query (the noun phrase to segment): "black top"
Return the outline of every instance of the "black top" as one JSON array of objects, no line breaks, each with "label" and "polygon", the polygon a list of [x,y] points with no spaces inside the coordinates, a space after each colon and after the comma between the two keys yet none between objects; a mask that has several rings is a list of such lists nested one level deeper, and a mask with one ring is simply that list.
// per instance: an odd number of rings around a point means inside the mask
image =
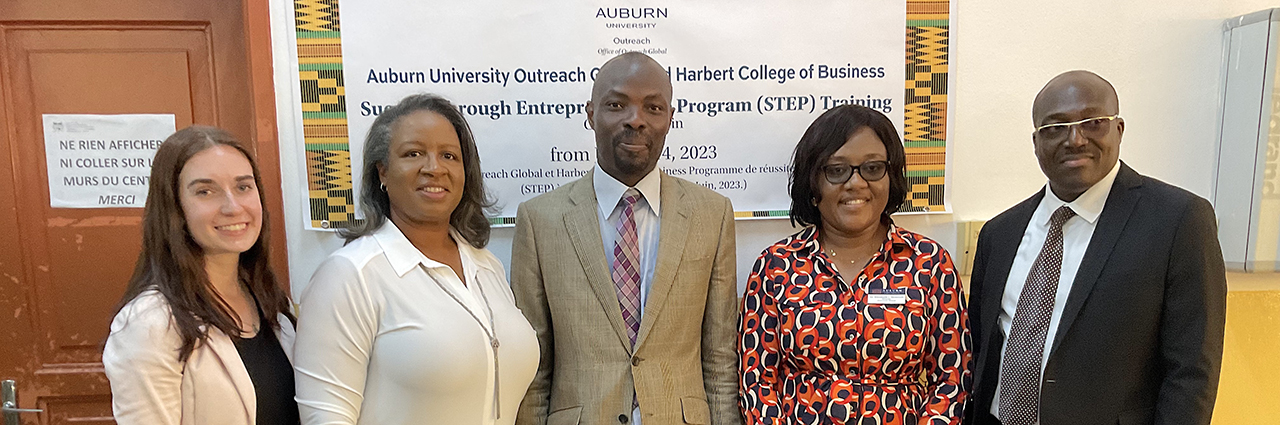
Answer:
[{"label": "black top", "polygon": [[[292,366],[273,331],[265,326],[254,337],[245,339],[234,339],[236,348],[253,384],[256,395],[256,424],[261,425],[300,425],[299,411],[294,397],[295,393],[294,378]],[[261,318],[260,322],[265,325],[267,321]]]}]

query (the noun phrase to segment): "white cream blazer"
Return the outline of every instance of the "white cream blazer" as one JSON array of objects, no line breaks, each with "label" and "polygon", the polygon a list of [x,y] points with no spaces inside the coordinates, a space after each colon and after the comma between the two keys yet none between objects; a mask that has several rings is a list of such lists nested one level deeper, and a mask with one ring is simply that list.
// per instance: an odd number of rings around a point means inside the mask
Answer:
[{"label": "white cream blazer", "polygon": [[[207,343],[197,345],[186,362],[178,361],[180,337],[173,324],[169,305],[159,292],[150,289],[128,303],[114,318],[103,354],[103,364],[110,383],[114,416],[119,425],[255,425],[256,411],[256,392],[238,353],[231,339],[216,328],[209,329]],[[277,333],[278,340],[292,363],[293,325],[283,314],[279,316],[281,328]]]}]

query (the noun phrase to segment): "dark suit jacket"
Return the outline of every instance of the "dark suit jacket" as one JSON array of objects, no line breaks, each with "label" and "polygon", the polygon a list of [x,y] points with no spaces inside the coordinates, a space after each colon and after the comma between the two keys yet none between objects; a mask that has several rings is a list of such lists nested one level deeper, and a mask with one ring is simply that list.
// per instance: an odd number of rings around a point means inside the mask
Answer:
[{"label": "dark suit jacket", "polygon": [[[1212,207],[1206,200],[1172,185],[1140,175],[1122,163],[1068,296],[1043,375],[1040,411],[1041,425],[1126,424],[1209,424],[1215,400],[1222,355],[1226,294],[1225,271]],[[1042,191],[987,222],[980,234],[971,281],[970,321],[975,347],[975,390],[964,423],[985,424],[993,420],[989,413],[999,378],[1000,352],[1004,336],[998,322],[1004,288],[1016,252],[1032,215],[1044,195]]]}]

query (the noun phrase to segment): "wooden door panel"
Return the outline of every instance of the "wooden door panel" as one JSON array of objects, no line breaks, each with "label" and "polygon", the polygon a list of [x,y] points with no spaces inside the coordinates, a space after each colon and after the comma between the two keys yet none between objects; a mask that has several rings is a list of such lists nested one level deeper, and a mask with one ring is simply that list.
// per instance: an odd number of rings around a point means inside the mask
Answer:
[{"label": "wooden door panel", "polygon": [[[18,102],[14,108],[15,115],[29,118],[15,123],[36,142],[44,140],[40,115],[50,113],[172,113],[179,128],[189,125],[195,116],[213,122],[217,111],[207,102],[193,102],[193,97],[213,97],[207,27],[171,28],[44,25],[35,27],[15,27],[9,33],[14,93],[30,92],[31,102]],[[141,208],[85,209],[50,208],[47,191],[22,194],[27,201],[20,208],[19,228],[31,229],[24,257],[35,263],[33,304],[41,316],[35,331],[49,342],[39,348],[40,369],[83,369],[77,365],[100,361],[101,345],[108,333],[102,321],[109,318],[131,273],[140,244]],[[27,143],[18,148],[15,157],[23,187],[41,187],[48,182],[43,143]]]},{"label": "wooden door panel", "polygon": [[[87,396],[56,396],[42,398],[38,406],[45,411],[44,415],[47,419],[48,424],[62,424],[85,425],[114,424],[110,408],[110,395],[89,395]],[[107,406],[106,411],[101,410],[103,405]]]},{"label": "wooden door panel", "polygon": [[5,26],[7,52],[5,66],[11,98],[9,120],[18,136],[12,150],[12,162],[20,188],[19,197],[17,227],[22,235],[21,256],[26,264],[26,297],[35,314],[32,326],[35,343],[23,359],[34,377],[23,384],[23,399],[34,397],[47,411],[43,423],[79,423],[98,421],[111,417],[109,388],[100,366],[102,345],[109,330],[107,324],[129,278],[141,243],[141,208],[70,209],[49,207],[41,114],[73,113],[84,114],[171,113],[179,129],[195,122],[218,122],[210,40],[207,25],[126,25],[34,24]]},{"label": "wooden door panel", "polygon": [[[46,50],[50,40],[42,39],[43,43],[34,43],[28,62],[30,74],[44,76],[31,81],[37,109],[75,111],[79,113],[96,109],[118,113],[125,110],[134,110],[139,113],[162,110],[176,114],[176,125],[192,123],[191,87],[192,71],[188,65],[190,59],[188,50],[128,51],[78,51]],[[58,34],[65,40],[68,31],[34,31],[22,35]],[[164,72],[149,72],[139,76],[140,70]]]},{"label": "wooden door panel", "polygon": [[[40,292],[36,300],[42,314],[41,326],[36,331],[42,331],[50,343],[43,347],[41,369],[73,367],[79,363],[100,361],[103,344],[109,331],[100,320],[83,320],[87,318],[110,318],[132,272],[133,262],[123,261],[130,252],[135,258],[141,248],[140,214],[125,216],[111,224],[80,227],[48,227],[48,281],[37,281]],[[87,219],[76,222],[93,221]]]}]

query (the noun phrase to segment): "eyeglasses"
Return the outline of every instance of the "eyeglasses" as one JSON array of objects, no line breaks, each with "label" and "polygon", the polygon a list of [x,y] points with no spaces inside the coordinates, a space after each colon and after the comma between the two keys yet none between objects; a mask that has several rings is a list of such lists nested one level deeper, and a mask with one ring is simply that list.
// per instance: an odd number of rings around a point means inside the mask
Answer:
[{"label": "eyeglasses", "polygon": [[858,173],[864,181],[877,181],[885,177],[889,165],[889,161],[877,160],[872,160],[858,165],[838,164],[831,164],[821,167],[825,180],[834,185],[840,185],[845,183],[850,180],[854,172]]},{"label": "eyeglasses", "polygon": [[1064,140],[1069,136],[1072,127],[1078,126],[1080,134],[1088,138],[1095,138],[1105,136],[1110,130],[1109,122],[1119,118],[1118,114],[1110,116],[1095,117],[1073,122],[1047,124],[1039,127],[1035,130],[1037,137],[1046,141],[1053,142]]}]

